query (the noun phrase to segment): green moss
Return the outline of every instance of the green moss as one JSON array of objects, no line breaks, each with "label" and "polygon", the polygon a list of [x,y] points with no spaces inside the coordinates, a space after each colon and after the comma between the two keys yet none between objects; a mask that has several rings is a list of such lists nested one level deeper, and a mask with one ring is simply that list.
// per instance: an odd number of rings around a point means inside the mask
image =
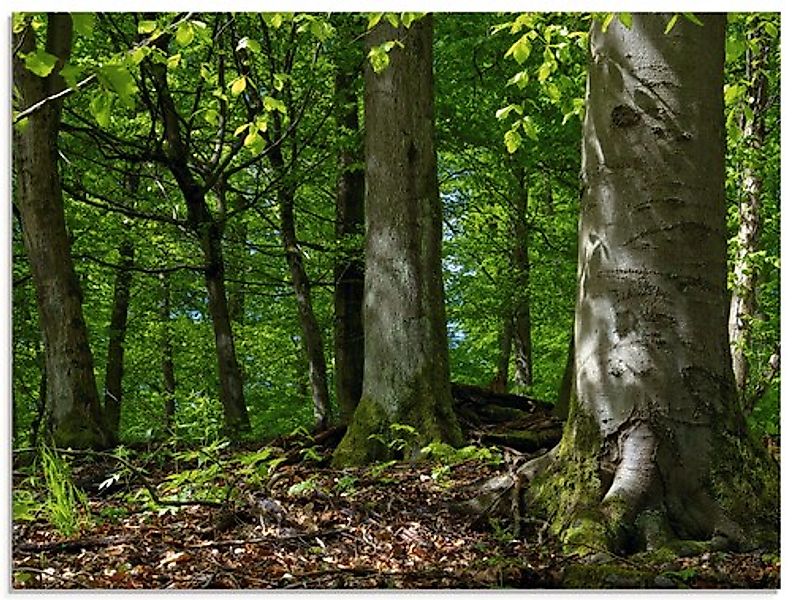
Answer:
[{"label": "green moss", "polygon": [[622,567],[608,564],[604,565],[591,565],[577,564],[570,566],[565,570],[562,583],[563,587],[575,589],[630,589],[654,587],[654,574],[648,571]]},{"label": "green moss", "polygon": [[82,410],[75,408],[58,422],[52,431],[52,440],[55,446],[64,448],[69,447],[76,449],[98,449],[106,447],[109,442],[109,438],[99,424]]},{"label": "green moss", "polygon": [[333,466],[337,468],[352,466],[359,466],[378,461],[386,460],[388,454],[386,446],[379,441],[368,438],[372,435],[385,435],[385,429],[384,425],[387,416],[378,404],[371,397],[363,396],[360,401],[350,424],[344,437],[336,449],[333,456]]}]

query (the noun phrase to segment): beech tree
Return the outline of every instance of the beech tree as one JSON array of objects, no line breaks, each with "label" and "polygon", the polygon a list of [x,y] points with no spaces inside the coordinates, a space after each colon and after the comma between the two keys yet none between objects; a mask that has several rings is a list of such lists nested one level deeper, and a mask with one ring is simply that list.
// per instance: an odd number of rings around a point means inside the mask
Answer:
[{"label": "beech tree", "polygon": [[427,15],[407,28],[380,23],[367,35],[369,49],[397,39],[404,46],[391,49],[389,65],[380,74],[367,64],[365,75],[366,218],[366,260],[364,305],[365,359],[362,397],[346,433],[334,455],[335,465],[362,464],[387,457],[392,451],[388,444],[394,424],[412,427],[411,432],[402,436],[407,445],[403,453],[412,457],[425,444],[435,439],[458,445],[462,436],[452,409],[441,263],[441,208],[438,190],[433,120],[432,17]]},{"label": "beech tree", "polygon": [[666,33],[669,15],[634,14],[629,27],[614,20],[606,30],[595,20],[590,32],[590,59],[584,131],[575,344],[576,392],[572,397],[569,417],[560,446],[540,461],[549,468],[532,482],[532,497],[550,510],[553,527],[567,544],[589,551],[593,548],[655,547],[674,537],[705,539],[716,535],[742,542],[744,525],[774,512],[764,510],[778,502],[778,472],[765,453],[748,438],[737,402],[729,352],[724,180],[723,65],[725,16],[701,15],[702,26],[682,18]]},{"label": "beech tree", "polygon": [[70,245],[66,228],[58,160],[58,136],[63,99],[57,95],[67,86],[59,72],[70,53],[72,41],[72,16],[54,12],[46,17],[45,43],[40,45],[30,17],[14,38],[13,73],[19,111],[33,110],[25,121],[15,125],[14,132],[15,203],[21,216],[23,239],[36,290],[36,297],[46,356],[46,410],[48,431],[57,445],[77,447],[102,447],[109,441],[102,422],[102,413],[93,369],[94,361],[88,341],[88,332],[82,312],[82,295],[70,254]]}]

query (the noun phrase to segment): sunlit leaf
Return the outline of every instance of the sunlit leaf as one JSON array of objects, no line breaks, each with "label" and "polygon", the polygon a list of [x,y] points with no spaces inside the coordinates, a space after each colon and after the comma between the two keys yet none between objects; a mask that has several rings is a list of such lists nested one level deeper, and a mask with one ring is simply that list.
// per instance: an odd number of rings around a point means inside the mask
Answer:
[{"label": "sunlit leaf", "polygon": [[667,34],[672,30],[676,23],[678,19],[679,14],[674,14],[669,20],[664,31],[665,34]]},{"label": "sunlit leaf", "polygon": [[178,44],[183,47],[187,46],[193,41],[194,37],[194,32],[192,24],[188,22],[183,22],[178,27],[175,35],[175,39]]},{"label": "sunlit leaf", "polygon": [[50,74],[58,60],[57,57],[38,48],[36,51],[29,54],[25,57],[25,64],[26,68],[35,74],[40,77],[46,77]]},{"label": "sunlit leaf", "polygon": [[105,128],[109,126],[113,100],[113,96],[109,92],[102,90],[94,95],[89,104],[89,110],[96,120],[100,127]]},{"label": "sunlit leaf", "polygon": [[80,36],[89,37],[92,35],[95,18],[95,13],[71,13],[74,29]]},{"label": "sunlit leaf", "polygon": [[522,138],[518,131],[514,130],[508,130],[504,136],[504,141],[508,152],[512,154],[521,146],[522,142]]},{"label": "sunlit leaf", "polygon": [[241,94],[246,88],[247,80],[245,76],[240,76],[232,81],[230,85],[231,92],[233,96],[237,96]]},{"label": "sunlit leaf", "polygon": [[154,32],[157,28],[157,22],[149,20],[143,20],[138,23],[138,34],[148,34]]}]

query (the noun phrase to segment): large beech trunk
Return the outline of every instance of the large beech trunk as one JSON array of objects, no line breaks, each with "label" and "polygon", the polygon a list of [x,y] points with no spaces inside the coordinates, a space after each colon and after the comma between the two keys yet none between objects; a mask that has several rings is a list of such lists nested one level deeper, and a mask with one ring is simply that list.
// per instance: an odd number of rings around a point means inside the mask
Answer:
[{"label": "large beech trunk", "polygon": [[576,391],[554,469],[534,481],[534,496],[550,508],[554,527],[568,544],[589,548],[608,544],[624,550],[634,543],[655,546],[671,535],[700,539],[719,534],[736,541],[743,537],[735,521],[746,522],[770,499],[777,498],[777,475],[743,433],[731,368],[727,327],[726,256],[724,177],[723,74],[725,16],[702,14],[703,28],[681,18],[668,34],[663,33],[670,15],[636,14],[629,30],[615,19],[605,33],[596,21],[590,32],[591,55],[583,136],[583,187],[579,233],[579,262],[575,338]]},{"label": "large beech trunk", "polygon": [[[32,272],[45,348],[46,362],[47,429],[57,445],[85,448],[106,446],[108,440],[102,421],[102,413],[93,368],[93,359],[88,340],[88,333],[82,312],[80,287],[70,255],[58,165],[57,142],[63,100],[50,100],[28,118],[25,124],[14,128],[14,167],[16,175],[15,195],[23,226],[23,237]],[[13,64],[15,89],[19,90],[20,108],[27,108],[62,90],[65,84],[58,74],[70,51],[72,36],[72,18],[66,13],[49,14],[47,21],[46,52],[59,58],[51,74],[43,78],[27,70],[19,54],[35,52],[35,34],[30,26],[15,36],[14,43],[20,45]]]},{"label": "large beech trunk", "polygon": [[335,85],[337,107],[337,120],[341,137],[341,145],[338,162],[339,173],[336,194],[336,221],[335,234],[342,253],[337,257],[334,271],[335,289],[334,301],[335,311],[334,333],[335,377],[336,398],[342,422],[349,423],[362,393],[364,361],[364,336],[362,312],[364,285],[364,263],[361,249],[355,243],[362,236],[364,228],[364,203],[365,183],[364,172],[360,166],[364,160],[358,115],[358,96],[356,89],[361,76],[360,70],[363,58],[362,50],[358,52],[338,57]]},{"label": "large beech trunk", "polygon": [[[362,396],[346,434],[333,456],[336,465],[363,464],[385,458],[393,452],[387,442],[395,436],[405,441],[404,455],[413,456],[425,444],[435,439],[454,444],[461,442],[461,434],[451,403],[447,339],[441,268],[441,206],[438,192],[433,119],[432,18],[429,14],[407,28],[396,29],[383,22],[370,32],[367,42],[372,46],[398,38],[405,46],[391,50],[389,67],[376,74],[368,63],[365,68],[366,172],[366,259],[364,307],[365,361]],[[396,424],[411,426],[410,433],[391,429]]]},{"label": "large beech trunk", "polygon": [[116,275],[114,290],[113,305],[111,315],[105,381],[105,392],[104,409],[106,426],[112,443],[117,443],[119,438],[119,428],[121,411],[122,393],[124,346],[127,327],[127,320],[132,280],[132,268],[134,257],[134,246],[130,238],[125,238],[119,247],[120,263],[120,268]]}]

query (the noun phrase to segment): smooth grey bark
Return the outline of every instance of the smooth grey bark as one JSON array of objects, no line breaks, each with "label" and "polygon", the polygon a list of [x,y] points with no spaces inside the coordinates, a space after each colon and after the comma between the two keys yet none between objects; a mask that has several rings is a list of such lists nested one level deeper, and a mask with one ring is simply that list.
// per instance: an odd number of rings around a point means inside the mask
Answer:
[{"label": "smooth grey bark", "polygon": [[364,306],[365,360],[362,396],[345,436],[334,454],[335,465],[363,464],[384,458],[394,451],[381,441],[393,438],[392,425],[401,424],[414,428],[413,434],[395,434],[406,441],[405,456],[413,456],[427,443],[436,439],[458,445],[462,436],[452,408],[441,262],[441,205],[438,190],[434,134],[432,54],[432,18],[429,14],[405,29],[381,23],[368,34],[369,47],[398,38],[405,46],[391,50],[389,67],[377,75],[368,63],[365,68],[366,258]]},{"label": "smooth grey bark", "polygon": [[[744,492],[730,484],[752,485],[739,475],[754,455],[742,436],[730,359],[727,325],[726,256],[726,209],[724,191],[723,71],[725,15],[699,15],[705,26],[699,27],[682,18],[668,34],[663,33],[670,15],[634,14],[630,30],[614,19],[605,33],[596,21],[590,31],[590,58],[583,137],[583,161],[575,340],[576,390],[558,457],[575,483],[574,507],[580,519],[559,526],[568,543],[596,544],[602,539],[624,546],[623,532],[648,521],[662,524],[640,530],[647,547],[658,543],[659,534],[699,538],[720,534],[734,540],[743,537],[734,522]],[[546,500],[557,504],[561,495],[553,487]]]},{"label": "smooth grey bark", "polygon": [[530,301],[530,262],[528,253],[527,190],[525,169],[519,165],[512,169],[517,182],[515,197],[511,204],[512,214],[513,244],[511,260],[514,283],[514,327],[513,332],[515,368],[515,383],[519,388],[531,387],[533,380],[532,347]]},{"label": "smooth grey bark", "polygon": [[[364,334],[362,313],[364,286],[364,272],[363,249],[358,243],[364,232],[365,177],[362,165],[364,158],[358,112],[358,83],[362,75],[363,48],[353,41],[351,45],[355,52],[345,48],[336,61],[335,90],[337,106],[337,122],[341,139],[338,162],[339,173],[336,192],[336,220],[335,231],[336,241],[341,253],[337,258],[334,270],[335,289],[334,294],[335,319],[334,323],[335,379],[336,397],[342,423],[349,423],[362,394],[364,359]],[[348,33],[350,38],[358,32],[354,30]]]},{"label": "smooth grey bark", "polygon": [[765,72],[769,48],[767,44],[763,44],[757,54],[748,49],[746,60],[746,80],[750,83],[745,96],[753,98],[751,118],[743,115],[742,132],[746,147],[750,150],[749,159],[742,165],[737,246],[733,269],[734,286],[730,304],[729,327],[733,368],[738,392],[744,412],[747,416],[752,411],[754,395],[750,394],[748,388],[750,368],[747,352],[751,343],[752,322],[759,310],[756,290],[758,279],[758,272],[751,263],[751,256],[760,250],[761,238],[761,207],[763,182],[753,163],[759,157],[765,141],[765,126],[764,115],[767,105],[767,79]]},{"label": "smooth grey bark", "polygon": [[123,389],[123,370],[124,346],[127,328],[127,321],[132,281],[132,269],[134,258],[134,245],[129,237],[123,239],[119,247],[120,262],[114,285],[114,292],[109,331],[108,349],[106,367],[104,395],[104,411],[106,427],[111,443],[116,444],[119,438],[119,430]]},{"label": "smooth grey bark", "polygon": [[[180,116],[174,102],[167,79],[167,71],[164,65],[151,62],[147,60],[140,64],[148,66],[157,94],[157,98],[166,140],[165,155],[167,165],[174,177],[185,200],[189,227],[198,239],[204,260],[204,277],[208,298],[208,305],[214,331],[220,384],[220,398],[224,414],[224,430],[231,438],[250,430],[250,423],[244,399],[242,377],[237,358],[225,287],[225,266],[222,247],[222,224],[212,217],[206,201],[206,190],[199,184],[190,168],[189,161],[190,154],[181,135]],[[163,35],[156,43],[163,47],[167,45],[167,36]]]},{"label": "smooth grey bark", "polygon": [[[57,143],[63,99],[49,100],[28,118],[25,124],[15,127],[13,161],[16,177],[15,201],[21,215],[24,245],[30,262],[46,355],[47,384],[47,429],[55,445],[85,448],[106,446],[108,440],[102,421],[102,413],[93,368],[93,360],[82,310],[82,295],[70,255],[70,246],[66,229],[63,200],[58,166]],[[19,108],[25,109],[63,90],[66,84],[58,73],[70,53],[72,38],[72,20],[67,13],[48,14],[45,51],[59,59],[48,77],[40,77],[27,70],[19,54],[36,51],[35,35],[30,25],[14,37],[13,44],[18,50],[13,59],[14,87],[18,90]]]}]

